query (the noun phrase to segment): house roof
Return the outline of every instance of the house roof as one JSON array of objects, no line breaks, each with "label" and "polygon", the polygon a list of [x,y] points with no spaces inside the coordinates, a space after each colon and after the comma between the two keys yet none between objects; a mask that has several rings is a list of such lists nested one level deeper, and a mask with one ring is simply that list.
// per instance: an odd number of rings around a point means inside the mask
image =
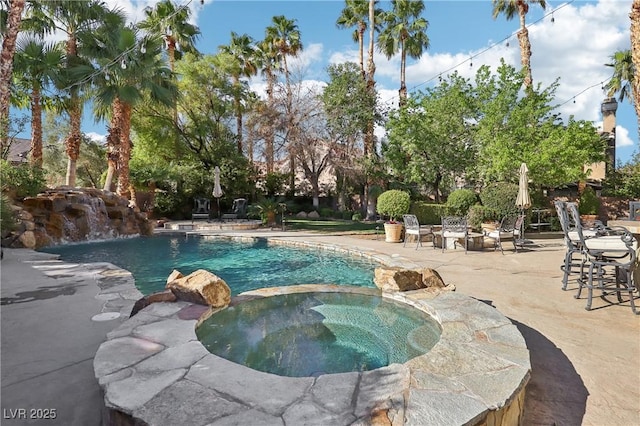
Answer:
[{"label": "house roof", "polygon": [[31,149],[31,140],[22,138],[12,138],[9,149],[8,160],[12,163],[22,163],[28,161],[28,155]]}]

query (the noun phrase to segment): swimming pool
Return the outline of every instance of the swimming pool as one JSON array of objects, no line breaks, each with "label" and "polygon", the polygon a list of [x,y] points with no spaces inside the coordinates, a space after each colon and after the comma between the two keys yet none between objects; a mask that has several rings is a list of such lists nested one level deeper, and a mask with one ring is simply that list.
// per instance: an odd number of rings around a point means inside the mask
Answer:
[{"label": "swimming pool", "polygon": [[250,242],[214,239],[191,235],[173,234],[56,246],[41,249],[49,253],[59,254],[64,261],[81,263],[108,262],[132,272],[137,287],[144,295],[163,290],[168,276],[174,268],[186,275],[198,269],[205,269],[214,273],[227,282],[233,295],[260,288],[304,284],[332,284],[374,287],[373,276],[376,263],[365,259],[352,257],[321,249],[307,249],[269,244],[266,239],[256,239]]}]

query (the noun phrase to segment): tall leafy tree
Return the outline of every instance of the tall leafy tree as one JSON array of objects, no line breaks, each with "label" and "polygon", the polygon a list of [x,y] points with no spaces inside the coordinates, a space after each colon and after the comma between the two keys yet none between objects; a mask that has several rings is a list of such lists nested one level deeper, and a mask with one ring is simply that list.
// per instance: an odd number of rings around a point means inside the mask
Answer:
[{"label": "tall leafy tree", "polygon": [[423,0],[392,0],[392,10],[385,13],[384,18],[385,26],[378,37],[377,44],[380,51],[389,59],[399,52],[401,56],[400,76],[399,103],[401,107],[406,103],[407,96],[406,79],[406,68],[407,56],[418,60],[429,46],[429,39],[426,33],[428,22],[421,15],[425,8]]},{"label": "tall leafy tree", "polygon": [[[303,49],[303,45],[301,39],[301,34],[295,20],[291,20],[282,15],[272,17],[272,24],[267,29],[267,38],[279,52],[283,66],[283,72],[285,77],[286,95],[286,110],[288,129],[290,133],[295,130],[295,126],[293,122],[292,107],[292,96],[290,72],[288,65],[287,56],[296,57]],[[295,193],[295,177],[296,173],[294,152],[290,150],[289,155],[291,179],[290,186],[291,193]]]},{"label": "tall leafy tree", "polygon": [[354,63],[330,65],[327,70],[329,77],[329,81],[322,94],[323,106],[326,117],[326,125],[332,145],[332,165],[336,173],[336,185],[341,205],[346,207],[348,192],[353,186],[363,186],[364,166],[361,160],[363,149],[363,138],[367,123],[371,121],[376,110],[376,95],[367,90],[365,81],[361,75],[361,71],[358,65]]},{"label": "tall leafy tree", "polygon": [[477,147],[474,141],[474,128],[471,124],[477,113],[474,107],[474,89],[467,80],[455,73],[436,87],[417,93],[408,100],[406,106],[392,115],[387,125],[388,139],[384,152],[386,160],[396,176],[402,181],[419,185],[432,193],[439,202],[444,189],[453,183],[456,176],[467,176],[476,159]]},{"label": "tall leafy tree", "polygon": [[51,0],[32,4],[31,15],[34,22],[40,22],[39,28],[32,28],[41,34],[60,32],[66,35],[65,46],[65,67],[68,79],[63,90],[69,96],[64,108],[69,115],[70,125],[70,130],[65,142],[65,148],[68,158],[66,185],[76,186],[76,165],[78,158],[82,139],[81,124],[84,103],[83,96],[90,87],[90,80],[78,80],[75,75],[74,68],[86,65],[87,59],[82,51],[82,44],[77,41],[81,38],[90,37],[99,26],[118,27],[123,18],[120,13],[108,10],[103,2],[94,0],[86,1],[64,0]]},{"label": "tall leafy tree", "polygon": [[29,36],[18,41],[18,48],[15,56],[14,69],[14,81],[17,86],[28,93],[28,101],[31,111],[31,152],[30,161],[33,166],[42,167],[43,154],[42,150],[43,144],[42,108],[42,94],[43,88],[49,87],[60,78],[61,66],[63,59],[63,52],[56,44],[47,43]]},{"label": "tall leafy tree", "polygon": [[539,5],[544,11],[547,5],[545,0],[492,0],[493,6],[493,18],[496,19],[499,15],[503,14],[507,20],[511,20],[517,16],[519,18],[520,28],[517,34],[521,53],[521,61],[522,67],[525,72],[524,87],[531,87],[533,83],[530,60],[531,56],[531,46],[529,38],[528,30],[526,26],[526,14],[528,13],[530,5],[535,4]]},{"label": "tall leafy tree", "polygon": [[619,102],[623,102],[625,98],[633,100],[632,88],[634,80],[634,68],[632,60],[631,50],[622,50],[614,53],[611,57],[611,62],[604,65],[613,68],[613,73],[611,78],[604,88],[607,89],[607,96],[614,97],[617,93]]},{"label": "tall leafy tree", "polygon": [[165,41],[171,70],[173,73],[175,70],[175,60],[181,58],[183,52],[196,53],[195,43],[200,33],[200,29],[189,22],[191,11],[187,6],[181,6],[177,8],[171,0],[163,0],[155,5],[155,8],[146,7],[145,12],[146,19],[137,24],[139,28],[144,30],[151,36],[160,36]]},{"label": "tall leafy tree", "polygon": [[25,7],[25,0],[3,0],[3,6],[8,5],[6,17],[6,25],[3,21],[4,25],[2,35],[2,49],[0,53],[0,151],[4,152],[7,148],[9,135],[9,119],[10,87],[12,74],[13,60],[17,38],[20,28],[22,17],[22,13]]},{"label": "tall leafy tree", "polygon": [[[172,73],[160,55],[162,46],[160,40],[156,38],[138,39],[137,29],[124,27],[115,33],[111,30],[105,29],[105,33],[116,34],[116,38],[104,33],[105,37],[93,47],[106,53],[97,59],[98,64],[113,57],[120,58],[119,65],[109,68],[94,80],[96,87],[95,102],[97,110],[104,115],[111,110],[111,122],[107,139],[111,153],[111,166],[115,162],[118,175],[117,194],[128,197],[130,191],[129,172],[129,164],[131,153],[131,119],[135,106],[146,100],[145,94],[149,95],[150,100],[166,106],[173,105],[177,96],[177,90]],[[109,189],[106,182],[105,189]]]},{"label": "tall leafy tree", "polygon": [[536,185],[554,187],[586,178],[583,167],[604,160],[605,144],[592,122],[570,118],[565,123],[553,105],[558,82],[538,90],[530,89],[528,96],[520,96],[524,75],[503,62],[495,74],[491,74],[489,68],[484,66],[477,71],[475,84],[478,113],[475,119],[475,140],[480,146],[478,166],[479,178],[485,182],[494,181],[517,181],[518,167],[523,161],[528,165],[530,178]]},{"label": "tall leafy tree", "polygon": [[235,88],[234,95],[237,130],[237,144],[239,153],[243,154],[243,106],[241,96],[243,89],[240,79],[243,77],[250,77],[256,75],[258,70],[256,60],[256,56],[254,44],[254,40],[247,34],[239,35],[235,32],[231,32],[231,39],[229,45],[223,45],[219,46],[219,51],[227,55],[226,60],[222,62],[227,70],[232,76]]}]

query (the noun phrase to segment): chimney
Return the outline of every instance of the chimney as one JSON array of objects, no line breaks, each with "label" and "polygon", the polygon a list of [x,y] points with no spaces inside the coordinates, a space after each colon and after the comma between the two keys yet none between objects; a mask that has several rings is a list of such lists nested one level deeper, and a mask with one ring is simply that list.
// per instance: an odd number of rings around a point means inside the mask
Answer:
[{"label": "chimney", "polygon": [[616,146],[615,148],[616,136],[615,132],[616,126],[616,113],[618,105],[617,101],[612,97],[605,98],[601,104],[601,110],[603,117],[603,136],[607,139],[606,158],[607,156],[606,165],[606,170],[605,175],[609,175],[609,172],[615,170],[616,164]]}]

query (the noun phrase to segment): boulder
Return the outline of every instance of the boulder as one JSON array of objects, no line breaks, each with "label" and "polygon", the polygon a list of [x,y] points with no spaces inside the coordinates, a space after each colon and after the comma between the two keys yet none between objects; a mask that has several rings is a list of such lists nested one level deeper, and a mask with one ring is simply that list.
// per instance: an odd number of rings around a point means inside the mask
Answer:
[{"label": "boulder", "polygon": [[307,218],[314,219],[319,219],[320,217],[319,213],[316,211],[312,211],[307,214]]},{"label": "boulder", "polygon": [[296,214],[297,219],[298,218],[302,218],[301,219],[307,218],[307,213],[303,211],[300,211],[300,212]]},{"label": "boulder", "polygon": [[453,286],[446,285],[437,271],[431,268],[415,269],[413,270],[389,267],[375,268],[374,275],[374,282],[377,287],[384,291],[408,291],[422,289],[438,290],[448,288],[453,290]]},{"label": "boulder", "polygon": [[178,299],[193,303],[211,306],[217,308],[225,307],[229,305],[231,298],[231,292],[229,287],[223,279],[208,271],[200,269],[189,275],[177,278],[167,283],[166,288],[172,291]]}]

